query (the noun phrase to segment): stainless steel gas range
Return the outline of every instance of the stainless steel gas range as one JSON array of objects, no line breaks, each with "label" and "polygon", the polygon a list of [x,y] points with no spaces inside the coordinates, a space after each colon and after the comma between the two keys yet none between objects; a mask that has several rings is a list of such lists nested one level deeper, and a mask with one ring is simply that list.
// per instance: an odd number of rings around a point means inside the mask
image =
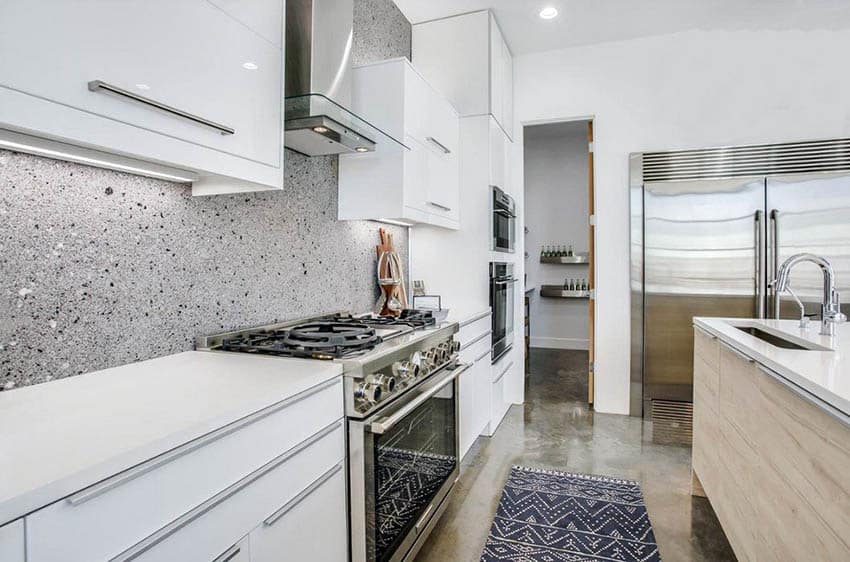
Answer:
[{"label": "stainless steel gas range", "polygon": [[198,349],[265,354],[335,361],[343,364],[345,405],[348,434],[348,464],[351,561],[356,562],[395,562],[413,559],[446,506],[448,497],[459,475],[458,408],[458,378],[468,367],[457,362],[458,343],[454,338],[458,324],[438,324],[429,313],[407,311],[398,319],[370,315],[354,316],[337,314],[200,338]]}]

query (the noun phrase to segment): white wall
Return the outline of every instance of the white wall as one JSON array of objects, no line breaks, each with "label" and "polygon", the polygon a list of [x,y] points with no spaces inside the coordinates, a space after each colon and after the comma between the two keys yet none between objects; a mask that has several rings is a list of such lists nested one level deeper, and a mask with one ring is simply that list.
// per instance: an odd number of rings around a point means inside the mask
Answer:
[{"label": "white wall", "polygon": [[[518,132],[522,123],[594,115],[597,240],[596,409],[603,412],[628,413],[629,401],[629,252],[628,153],[637,151],[687,148],[850,136],[850,73],[845,72],[850,45],[850,31],[697,31],[568,49],[518,57],[515,61],[515,107]],[[522,181],[522,135],[518,135],[514,149],[515,181]]]},{"label": "white wall", "polygon": [[588,156],[587,121],[528,126],[524,134],[525,225],[530,230],[525,236],[525,246],[530,255],[526,262],[527,286],[535,288],[531,301],[531,347],[570,349],[587,349],[589,324],[588,301],[545,298],[539,296],[539,287],[544,284],[563,285],[565,278],[588,278],[588,266],[539,263],[540,245],[573,246],[574,252],[587,252],[589,248],[588,223]]}]

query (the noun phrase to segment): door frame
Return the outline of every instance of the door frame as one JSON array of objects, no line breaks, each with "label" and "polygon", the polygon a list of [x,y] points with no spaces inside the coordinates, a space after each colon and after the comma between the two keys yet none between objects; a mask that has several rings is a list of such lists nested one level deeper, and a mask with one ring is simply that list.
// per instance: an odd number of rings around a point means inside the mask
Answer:
[{"label": "door frame", "polygon": [[[595,114],[586,115],[528,120],[521,121],[518,135],[521,140],[520,160],[523,165],[523,171],[521,175],[523,195],[525,191],[524,174],[525,161],[523,157],[525,140],[524,136],[525,128],[540,125],[574,122],[588,122],[588,156],[589,160],[588,187],[588,209],[589,247],[588,279],[591,292],[589,300],[588,369],[588,404],[592,407],[594,403],[595,389],[595,370],[596,308],[596,256],[597,238],[595,221],[596,203],[594,154],[596,145],[594,133]],[[523,241],[523,250],[525,246]]]}]

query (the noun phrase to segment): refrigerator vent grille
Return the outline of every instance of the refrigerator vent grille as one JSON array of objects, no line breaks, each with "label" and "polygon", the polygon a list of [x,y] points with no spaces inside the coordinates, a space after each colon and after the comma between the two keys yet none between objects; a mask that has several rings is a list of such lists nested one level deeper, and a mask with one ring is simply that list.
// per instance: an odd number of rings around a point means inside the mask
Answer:
[{"label": "refrigerator vent grille", "polygon": [[692,150],[643,153],[642,158],[643,182],[676,181],[732,178],[741,177],[828,172],[850,172],[850,138],[829,140]]},{"label": "refrigerator vent grille", "polygon": [[691,444],[692,440],[693,418],[693,403],[687,402],[660,400],[652,400],[651,414],[652,426],[652,442],[662,444]]}]

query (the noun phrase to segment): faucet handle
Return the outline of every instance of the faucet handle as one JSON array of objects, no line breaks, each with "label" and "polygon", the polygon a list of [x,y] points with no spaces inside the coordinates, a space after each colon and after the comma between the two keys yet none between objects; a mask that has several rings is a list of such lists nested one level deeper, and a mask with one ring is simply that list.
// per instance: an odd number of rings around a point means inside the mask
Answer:
[{"label": "faucet handle", "polygon": [[831,318],[834,323],[843,323],[847,321],[847,316],[841,312],[841,307],[840,294],[837,290],[833,289],[832,294],[833,298],[832,299],[834,309],[830,311]]}]

